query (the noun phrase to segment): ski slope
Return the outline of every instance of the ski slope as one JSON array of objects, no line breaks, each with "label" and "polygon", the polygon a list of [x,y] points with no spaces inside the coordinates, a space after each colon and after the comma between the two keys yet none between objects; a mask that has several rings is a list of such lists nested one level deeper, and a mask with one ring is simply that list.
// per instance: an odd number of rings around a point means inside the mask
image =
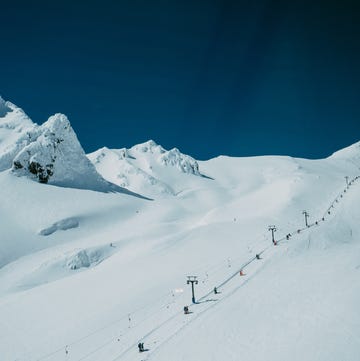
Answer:
[{"label": "ski slope", "polygon": [[[347,199],[335,209],[336,215],[327,217],[323,225],[319,219],[319,224],[295,234],[289,241],[280,242],[278,246],[263,254],[261,260],[256,260],[258,264],[243,268],[246,274],[241,280],[239,276],[221,288],[221,295],[204,297],[209,305],[194,305],[194,314],[170,335],[165,331],[147,338],[154,350],[143,360],[167,360],[170,354],[172,360],[206,359],[215,360],[285,360],[291,358],[295,360],[356,360],[359,356],[360,334],[360,321],[354,310],[360,300],[358,282],[360,263],[359,255],[360,247],[358,243],[359,233],[356,229],[360,218],[359,212],[354,214],[351,210],[359,200],[360,190],[359,184],[354,192],[355,199]],[[133,354],[129,359],[136,359]]]},{"label": "ski slope", "polygon": [[[338,196],[335,215],[326,215],[326,222],[298,234],[274,247],[267,229],[268,224],[277,224],[279,237],[303,227],[302,208],[309,209],[311,220],[320,219],[343,186],[343,163],[335,170],[330,159],[323,161],[322,167],[333,174],[320,177],[311,172],[315,166],[314,161],[296,160],[266,157],[262,159],[236,159],[230,168],[234,173],[239,162],[250,183],[237,182],[235,174],[221,177],[225,168],[215,171],[223,161],[231,163],[231,159],[214,159],[201,165],[215,180],[198,178],[192,190],[184,191],[174,202],[167,199],[150,201],[121,194],[108,194],[40,185],[23,178],[14,178],[5,172],[1,176],[2,188],[8,202],[2,210],[16,216],[16,224],[22,224],[24,234],[33,233],[33,237],[16,244],[23,254],[0,269],[1,289],[2,353],[6,360],[63,360],[117,360],[168,359],[170,353],[172,359],[263,359],[271,352],[271,359],[284,359],[292,354],[295,346],[304,351],[295,356],[311,360],[338,360],[345,347],[349,350],[346,360],[356,360],[359,341],[359,320],[356,316],[355,305],[359,300],[359,290],[355,287],[360,261],[357,255],[359,213],[356,206],[359,199],[359,187],[355,182],[343,197]],[[192,315],[184,316],[181,309],[191,301],[190,289],[185,283],[187,275],[196,275],[200,278],[195,292],[203,296],[239,270],[241,266],[264,248],[263,258],[245,268],[246,276],[233,278],[220,289],[221,295],[205,297],[200,304],[191,306]],[[78,219],[78,226],[43,236],[38,232],[60,219]],[[98,254],[94,263],[78,264],[78,269],[70,269],[80,251]],[[45,211],[38,217],[43,202],[37,203],[30,195],[46,198],[52,196],[51,212]],[[149,352],[139,355],[136,345],[142,339]],[[4,234],[19,233],[3,223]],[[341,319],[344,323],[338,332],[330,329]],[[330,339],[325,351],[320,346],[324,339]],[[19,198],[31,198],[19,208]]]},{"label": "ski slope", "polygon": [[[117,183],[120,187],[126,186],[129,191],[104,192],[95,188],[37,183],[32,177],[20,176],[7,166],[0,173],[0,360],[12,361],[59,360],[84,361],[147,360],[220,360],[283,360],[358,361],[360,346],[360,317],[357,310],[360,299],[359,281],[360,261],[360,217],[359,142],[325,159],[313,160],[274,156],[241,158],[220,157],[198,162],[175,151],[168,153],[155,143],[147,142],[131,148],[126,165],[118,150],[100,150],[88,156],[99,174],[94,178],[112,181],[126,178],[127,184]],[[191,305],[191,286],[186,284],[187,276],[196,276],[199,282],[195,287],[197,304]],[[12,149],[8,133],[17,141],[13,128],[4,127],[1,136],[8,142],[4,149]],[[276,225],[276,247],[272,243],[268,225]],[[27,118],[15,124],[20,129],[30,124]],[[148,350],[139,354],[137,346],[141,341]],[[304,209],[309,213],[309,229],[304,222]],[[8,105],[3,103],[0,118],[8,112]],[[182,309],[187,304],[191,313],[185,316]],[[212,291],[216,285],[221,293],[215,295]],[[346,186],[345,175],[351,184]]]}]

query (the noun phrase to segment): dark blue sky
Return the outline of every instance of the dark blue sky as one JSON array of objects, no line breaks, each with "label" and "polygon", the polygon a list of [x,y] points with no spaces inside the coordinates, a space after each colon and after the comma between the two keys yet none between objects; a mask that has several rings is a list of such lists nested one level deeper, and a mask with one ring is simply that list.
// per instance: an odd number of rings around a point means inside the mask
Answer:
[{"label": "dark blue sky", "polygon": [[166,148],[176,147],[198,159],[205,159],[222,154],[237,156],[279,154],[313,158],[323,157],[360,139],[360,44],[359,1],[242,0],[144,1],[139,0],[119,1],[20,1],[13,0],[0,3],[0,95],[22,107],[36,122],[41,123],[56,111],[67,114],[85,150],[89,152],[105,145],[113,148],[127,147],[152,138]]}]

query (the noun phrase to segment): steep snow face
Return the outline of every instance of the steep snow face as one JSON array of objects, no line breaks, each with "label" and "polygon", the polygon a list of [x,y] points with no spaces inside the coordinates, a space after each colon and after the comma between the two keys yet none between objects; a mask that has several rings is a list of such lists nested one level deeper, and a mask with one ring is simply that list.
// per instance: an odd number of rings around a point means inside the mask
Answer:
[{"label": "steep snow face", "polygon": [[178,185],[178,180],[181,179],[184,186],[189,180],[188,175],[192,175],[201,176],[198,163],[195,159],[187,155],[182,154],[177,148],[168,151],[151,140],[150,141],[136,145],[129,149],[124,148],[120,149],[114,149],[102,148],[93,153],[89,154],[88,157],[102,176],[109,181],[136,192],[141,192],[148,196],[155,197],[161,195],[174,195],[181,190]]},{"label": "steep snow face", "polygon": [[118,191],[131,193],[104,180],[97,172],[95,168],[86,156],[66,116],[62,114],[56,114],[48,119],[49,120],[40,126],[32,122],[22,109],[0,97],[0,172],[11,168],[13,175],[26,176],[41,183],[48,183],[61,186],[90,189],[100,191]]},{"label": "steep snow face", "polygon": [[28,144],[23,147],[13,160],[12,170],[14,174],[27,176],[42,183],[49,183],[64,186],[83,188],[101,187],[105,187],[107,184],[97,172],[91,163],[87,158],[66,116],[62,114],[56,114],[48,119],[43,125],[33,128],[28,134]]},{"label": "steep snow face", "polygon": [[192,174],[196,175],[200,175],[199,168],[197,161],[191,157],[187,155],[182,154],[176,147],[171,150],[166,152],[160,156],[159,161],[166,166],[168,165],[176,167],[184,173]]},{"label": "steep snow face", "polygon": [[13,159],[16,155],[24,146],[28,144],[29,138],[29,134],[36,126],[24,112],[24,111],[13,104],[9,102],[5,102],[0,96],[0,171],[11,168]]}]

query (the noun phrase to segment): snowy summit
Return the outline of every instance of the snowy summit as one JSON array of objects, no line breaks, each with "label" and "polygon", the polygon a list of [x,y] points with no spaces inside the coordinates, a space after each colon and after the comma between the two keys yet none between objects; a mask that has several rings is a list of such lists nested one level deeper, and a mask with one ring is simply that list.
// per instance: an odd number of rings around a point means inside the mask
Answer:
[{"label": "snowy summit", "polygon": [[67,117],[62,114],[55,114],[40,126],[32,122],[28,116],[19,108],[12,104],[0,99],[0,136],[2,140],[0,147],[0,170],[11,169],[12,173],[19,176],[26,176],[41,183],[47,183],[67,187],[90,189],[101,191],[123,191],[118,187],[105,181],[96,171],[94,167],[87,158]]},{"label": "snowy summit", "polygon": [[130,148],[114,149],[102,148],[95,152],[88,155],[97,170],[105,179],[135,192],[138,192],[150,197],[156,197],[159,195],[175,195],[177,191],[179,181],[191,181],[191,177],[185,175],[201,176],[199,168],[198,162],[190,156],[182,154],[176,147],[168,151],[151,140],[144,143],[136,145]]}]

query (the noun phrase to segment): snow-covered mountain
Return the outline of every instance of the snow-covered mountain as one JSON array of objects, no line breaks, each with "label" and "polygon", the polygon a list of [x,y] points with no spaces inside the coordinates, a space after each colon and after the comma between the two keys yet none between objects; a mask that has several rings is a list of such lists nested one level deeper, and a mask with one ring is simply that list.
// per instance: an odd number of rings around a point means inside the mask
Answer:
[{"label": "snow-covered mountain", "polygon": [[19,108],[13,104],[0,98],[0,170],[10,169],[14,175],[26,176],[41,183],[47,183],[60,186],[107,191],[126,191],[106,181],[99,175],[93,165],[87,158],[67,117],[62,114],[55,114],[40,126],[32,122],[30,118]]},{"label": "snow-covered mountain", "polygon": [[197,161],[191,157],[183,154],[176,148],[167,151],[161,146],[151,140],[144,143],[136,145],[129,149],[124,148],[120,149],[109,149],[105,147],[87,155],[96,168],[99,173],[106,179],[111,182],[135,192],[139,192],[150,197],[156,197],[159,195],[175,195],[179,190],[179,184],[184,185],[184,181],[189,181],[188,175],[198,176],[202,176],[199,170],[199,166]]},{"label": "snow-covered mountain", "polygon": [[[358,361],[360,345],[359,287],[360,257],[360,174],[359,142],[325,159],[313,160],[273,156],[241,158],[223,156],[198,162],[176,150],[168,151],[151,141],[127,149],[111,150],[103,148],[86,158],[65,116],[56,115],[42,125],[34,125],[22,110],[3,100],[0,104],[0,230],[0,360],[21,361],[49,360],[94,361],[186,360],[193,361],[277,361],[282,360],[305,361]],[[116,192],[97,192],[94,187],[77,187],[81,173],[95,182],[105,182],[91,163],[107,180],[146,195],[155,195],[153,201]],[[47,184],[39,183],[39,174],[32,174],[31,162],[37,162],[47,172],[47,165],[53,163]],[[187,284],[187,276],[198,276],[195,291],[196,304],[191,303],[191,285]],[[269,225],[276,225],[275,239],[278,245],[273,246]],[[147,352],[139,354],[137,344],[143,342]],[[182,309],[188,305],[191,312],[185,316]],[[304,209],[309,216],[305,226]]]},{"label": "snow-covered mountain", "polygon": [[101,185],[106,189],[106,184],[88,160],[66,116],[62,114],[56,114],[40,126],[34,127],[32,131],[27,132],[28,142],[17,154],[13,160],[12,172],[18,175],[26,175],[42,183],[47,183],[71,187],[74,186],[81,188],[92,188]]}]

